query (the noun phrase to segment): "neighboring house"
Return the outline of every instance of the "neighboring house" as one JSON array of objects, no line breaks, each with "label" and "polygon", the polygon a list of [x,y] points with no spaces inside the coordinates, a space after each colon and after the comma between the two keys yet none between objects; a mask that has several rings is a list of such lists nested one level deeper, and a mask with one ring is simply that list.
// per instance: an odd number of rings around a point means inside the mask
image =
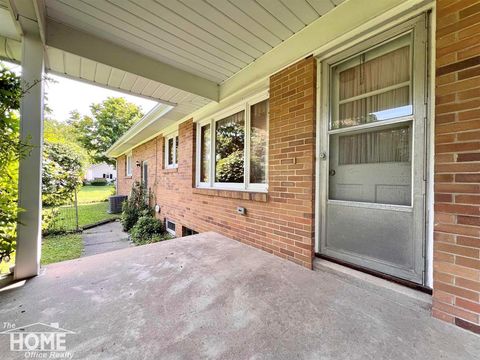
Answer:
[{"label": "neighboring house", "polygon": [[94,164],[90,165],[86,172],[85,176],[85,180],[90,181],[100,178],[104,178],[108,180],[112,181],[116,180],[117,175],[115,174],[117,173],[115,167],[106,163],[101,163],[99,164]]},{"label": "neighboring house", "polygon": [[[159,216],[178,237],[193,232],[215,231],[311,269],[315,255],[353,266],[421,288],[434,291],[433,315],[465,327],[478,327],[479,276],[478,177],[478,143],[480,92],[477,67],[480,49],[474,54],[476,61],[460,61],[469,56],[459,52],[464,43],[455,36],[468,36],[469,22],[456,21],[456,8],[437,2],[437,15],[453,26],[447,27],[425,8],[381,15],[373,23],[359,12],[353,17],[348,6],[336,8],[336,19],[354,19],[362,27],[345,34],[330,27],[317,35],[326,39],[308,49],[309,27],[305,28],[300,52],[294,40],[283,43],[276,54],[285,58],[282,67],[277,60],[255,63],[268,77],[230,93],[227,101],[209,104],[172,122],[166,105],[160,105],[146,116],[109,149],[108,155],[117,160],[119,194],[129,194],[133,181],[143,181],[151,190],[160,209]],[[453,299],[465,291],[478,302],[466,309]],[[434,158],[438,166],[433,173]]]}]

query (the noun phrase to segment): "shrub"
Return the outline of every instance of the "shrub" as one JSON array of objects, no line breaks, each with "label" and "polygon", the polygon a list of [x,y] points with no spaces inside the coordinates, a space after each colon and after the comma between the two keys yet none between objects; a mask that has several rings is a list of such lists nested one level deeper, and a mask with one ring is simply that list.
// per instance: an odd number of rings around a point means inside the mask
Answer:
[{"label": "shrub", "polygon": [[11,253],[15,250],[16,242],[16,228],[19,210],[18,205],[18,168],[19,160],[25,156],[31,148],[28,144],[28,138],[24,142],[20,141],[19,136],[20,123],[17,111],[20,106],[20,100],[23,94],[21,85],[20,78],[12,72],[8,70],[0,63],[0,263],[2,260],[9,261]]},{"label": "shrub", "polygon": [[132,242],[136,244],[146,244],[158,241],[164,240],[165,229],[162,222],[155,218],[149,215],[147,215],[139,218],[137,222],[133,227],[130,232]]},{"label": "shrub", "polygon": [[95,186],[106,186],[108,183],[107,179],[103,178],[96,178],[90,182],[90,185]]},{"label": "shrub", "polygon": [[81,156],[75,153],[74,149],[70,146],[66,144],[58,144],[45,142],[43,154],[42,181],[42,201],[44,206],[60,206],[70,201],[73,197],[75,189],[79,187],[82,182],[82,170],[83,166]]},{"label": "shrub", "polygon": [[123,203],[122,208],[122,212],[121,221],[124,231],[129,231],[136,223],[140,217],[146,215],[153,216],[154,212],[152,208],[150,208],[146,190],[139,182],[135,182],[128,200]]}]

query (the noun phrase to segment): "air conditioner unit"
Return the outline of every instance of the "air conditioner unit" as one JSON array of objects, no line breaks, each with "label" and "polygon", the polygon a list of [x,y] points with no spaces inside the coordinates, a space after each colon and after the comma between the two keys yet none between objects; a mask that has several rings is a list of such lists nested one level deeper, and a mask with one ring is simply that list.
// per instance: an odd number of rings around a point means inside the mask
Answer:
[{"label": "air conditioner unit", "polygon": [[115,195],[109,197],[109,206],[108,213],[114,214],[119,213],[122,211],[122,206],[123,202],[127,200],[127,196],[123,195]]}]

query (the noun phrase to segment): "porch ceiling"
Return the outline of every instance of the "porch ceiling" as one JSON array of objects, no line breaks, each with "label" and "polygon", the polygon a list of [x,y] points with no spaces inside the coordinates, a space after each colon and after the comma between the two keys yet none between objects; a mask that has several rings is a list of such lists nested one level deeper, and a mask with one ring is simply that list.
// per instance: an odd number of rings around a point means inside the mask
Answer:
[{"label": "porch ceiling", "polygon": [[285,40],[326,13],[344,0],[245,0],[239,1],[217,0],[115,0],[108,1],[87,0],[46,0],[46,11],[48,18],[114,43],[217,83],[224,81]]}]

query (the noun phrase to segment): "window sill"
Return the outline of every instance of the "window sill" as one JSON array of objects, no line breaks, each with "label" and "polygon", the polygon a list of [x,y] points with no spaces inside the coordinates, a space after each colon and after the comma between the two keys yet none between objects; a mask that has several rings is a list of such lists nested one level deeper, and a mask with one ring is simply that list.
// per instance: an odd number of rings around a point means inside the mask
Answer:
[{"label": "window sill", "polygon": [[234,199],[255,201],[262,202],[267,202],[268,194],[263,192],[243,191],[214,189],[202,188],[194,188],[192,193],[196,194],[221,197]]},{"label": "window sill", "polygon": [[162,169],[162,172],[165,173],[178,173],[178,167],[174,167],[176,168],[166,168]]},{"label": "window sill", "polygon": [[123,178],[127,179],[131,179],[134,177],[132,175],[128,175]]}]

